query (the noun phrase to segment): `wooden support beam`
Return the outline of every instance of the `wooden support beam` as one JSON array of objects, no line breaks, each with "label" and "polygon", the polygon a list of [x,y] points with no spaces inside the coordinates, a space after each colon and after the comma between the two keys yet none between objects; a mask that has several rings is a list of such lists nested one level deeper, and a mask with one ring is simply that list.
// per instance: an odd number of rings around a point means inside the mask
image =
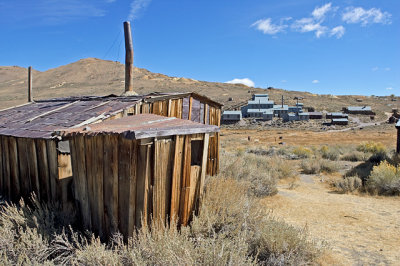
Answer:
[{"label": "wooden support beam", "polygon": [[191,120],[192,113],[193,101],[193,97],[190,97],[189,102],[189,107],[188,120]]}]

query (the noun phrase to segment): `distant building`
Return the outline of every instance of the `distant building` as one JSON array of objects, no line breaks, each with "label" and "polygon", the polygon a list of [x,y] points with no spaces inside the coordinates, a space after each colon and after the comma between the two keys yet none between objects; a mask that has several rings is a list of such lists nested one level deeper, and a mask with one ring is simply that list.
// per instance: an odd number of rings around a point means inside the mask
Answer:
[{"label": "distant building", "polygon": [[274,105],[273,107],[274,115],[279,117],[283,117],[282,116],[289,113],[288,106],[289,105]]},{"label": "distant building", "polygon": [[310,119],[309,114],[310,113],[299,113],[298,115],[299,121],[308,121]]},{"label": "distant building", "polygon": [[284,114],[283,117],[282,116],[284,122],[295,121],[308,121],[309,119],[309,114],[307,113],[297,113],[299,114],[293,113],[286,113],[288,114]]},{"label": "distant building", "polygon": [[331,120],[331,125],[348,125],[349,122],[347,118],[335,118]]},{"label": "distant building", "polygon": [[339,112],[336,112],[332,113],[327,113],[326,116],[327,119],[341,119],[343,118],[348,119],[348,114],[346,114]]},{"label": "distant building", "polygon": [[242,112],[240,111],[224,111],[222,117],[222,121],[240,121],[242,118]]},{"label": "distant building", "polygon": [[370,106],[351,106],[343,108],[344,113],[350,114],[354,114],[371,115],[375,115],[375,112],[373,112]]},{"label": "distant building", "polygon": [[268,121],[273,119],[274,113],[272,109],[270,109],[265,111],[264,111],[262,115],[263,116],[263,120]]},{"label": "distant building", "polygon": [[300,106],[289,106],[288,108],[288,112],[291,113],[297,113],[302,112],[302,107]]},{"label": "distant building", "polygon": [[323,113],[321,112],[309,112],[309,119],[323,119]]}]

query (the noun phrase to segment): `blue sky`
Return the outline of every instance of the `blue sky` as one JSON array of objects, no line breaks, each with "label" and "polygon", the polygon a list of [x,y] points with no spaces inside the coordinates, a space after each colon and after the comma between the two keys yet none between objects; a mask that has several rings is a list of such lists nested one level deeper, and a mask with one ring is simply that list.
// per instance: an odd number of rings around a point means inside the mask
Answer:
[{"label": "blue sky", "polygon": [[122,22],[126,20],[132,21],[135,56],[135,66],[172,76],[186,77],[199,80],[223,82],[242,82],[264,88],[271,86],[287,89],[327,94],[400,95],[400,22],[399,18],[400,0],[373,1],[369,0],[340,0],[336,1],[298,0],[283,1],[249,0],[192,1],[128,0],[0,0],[0,65],[32,66],[40,71],[77,61],[82,58],[93,57],[123,62],[124,54]]}]

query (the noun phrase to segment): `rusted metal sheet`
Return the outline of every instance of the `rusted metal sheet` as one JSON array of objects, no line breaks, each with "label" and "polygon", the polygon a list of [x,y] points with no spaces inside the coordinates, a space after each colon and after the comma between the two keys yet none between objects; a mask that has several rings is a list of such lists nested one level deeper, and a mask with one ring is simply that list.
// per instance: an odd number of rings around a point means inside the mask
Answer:
[{"label": "rusted metal sheet", "polygon": [[170,117],[166,117],[150,114],[139,114],[141,115],[130,116],[82,127],[58,132],[60,135],[66,137],[70,137],[74,135],[86,135],[93,136],[101,134],[122,134],[129,139],[140,139],[152,137],[193,134],[219,132],[219,126],[206,125],[186,120]]},{"label": "rusted metal sheet", "polygon": [[[47,100],[41,100],[27,104],[4,110],[0,110],[0,135],[29,138],[34,138],[51,139],[54,131],[66,129],[73,127],[79,127],[86,124],[90,124],[105,120],[112,117],[125,110],[141,103],[147,103],[151,104],[164,101],[166,104],[172,99],[183,99],[182,119],[188,119],[190,112],[192,121],[199,122],[204,122],[204,102],[217,106],[222,106],[208,98],[195,93],[152,93],[150,94],[125,97],[121,96],[111,95],[102,97],[96,96],[87,96],[51,99]],[[167,105],[163,104],[163,113],[168,111]],[[189,110],[189,99],[192,99],[192,110]]]}]

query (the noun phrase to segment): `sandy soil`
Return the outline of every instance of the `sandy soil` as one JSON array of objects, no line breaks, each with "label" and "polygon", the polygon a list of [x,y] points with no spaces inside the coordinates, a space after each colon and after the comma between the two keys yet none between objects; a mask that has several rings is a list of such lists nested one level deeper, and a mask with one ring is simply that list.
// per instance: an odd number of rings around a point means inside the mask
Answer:
[{"label": "sandy soil", "polygon": [[288,189],[288,185],[280,185],[279,194],[273,197],[265,198],[264,203],[268,208],[272,208],[275,216],[282,218],[287,222],[300,227],[307,227],[312,237],[318,240],[323,240],[327,242],[329,251],[337,261],[345,265],[368,265],[372,264],[389,265],[400,265],[400,197],[376,197],[345,194],[337,194],[327,187],[326,183],[322,183],[320,176],[301,176],[299,186],[293,190]]}]

